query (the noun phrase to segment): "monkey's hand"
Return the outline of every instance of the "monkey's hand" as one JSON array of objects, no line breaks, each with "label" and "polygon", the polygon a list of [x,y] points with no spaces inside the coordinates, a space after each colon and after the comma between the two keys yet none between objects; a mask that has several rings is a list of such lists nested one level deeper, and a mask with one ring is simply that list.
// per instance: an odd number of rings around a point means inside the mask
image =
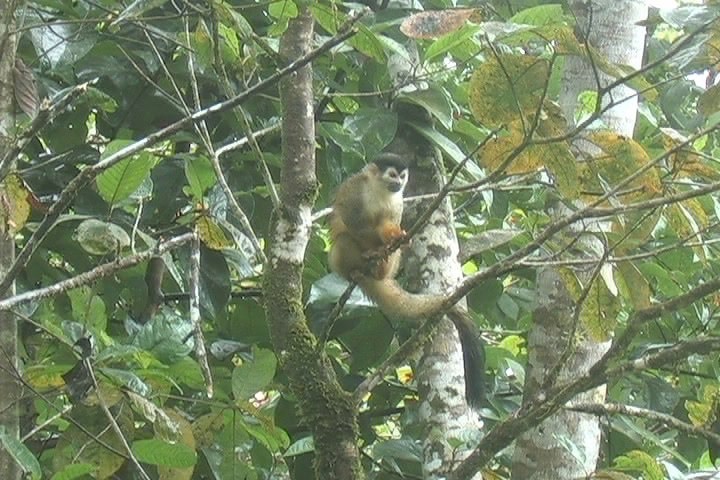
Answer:
[{"label": "monkey's hand", "polygon": [[380,227],[379,232],[380,236],[382,240],[385,245],[391,245],[398,241],[404,241],[407,234],[398,224],[392,223],[385,223]]}]

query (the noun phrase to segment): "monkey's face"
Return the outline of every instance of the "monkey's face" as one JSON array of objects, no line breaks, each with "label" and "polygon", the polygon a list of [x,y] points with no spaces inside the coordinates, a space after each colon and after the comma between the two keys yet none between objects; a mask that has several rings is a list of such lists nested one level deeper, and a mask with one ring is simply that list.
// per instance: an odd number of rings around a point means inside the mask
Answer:
[{"label": "monkey's face", "polygon": [[388,166],[381,172],[381,180],[389,191],[393,193],[401,192],[406,186],[408,179],[408,169],[402,169],[392,166]]}]

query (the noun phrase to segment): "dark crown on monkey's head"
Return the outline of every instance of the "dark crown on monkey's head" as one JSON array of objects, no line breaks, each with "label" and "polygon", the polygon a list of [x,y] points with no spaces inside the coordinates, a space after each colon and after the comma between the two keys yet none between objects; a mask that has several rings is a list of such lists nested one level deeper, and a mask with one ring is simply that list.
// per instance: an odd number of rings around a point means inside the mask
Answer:
[{"label": "dark crown on monkey's head", "polygon": [[400,155],[393,153],[386,152],[379,154],[374,158],[372,163],[376,164],[380,169],[384,171],[389,167],[393,167],[399,171],[406,170],[408,167],[408,162],[406,158]]}]

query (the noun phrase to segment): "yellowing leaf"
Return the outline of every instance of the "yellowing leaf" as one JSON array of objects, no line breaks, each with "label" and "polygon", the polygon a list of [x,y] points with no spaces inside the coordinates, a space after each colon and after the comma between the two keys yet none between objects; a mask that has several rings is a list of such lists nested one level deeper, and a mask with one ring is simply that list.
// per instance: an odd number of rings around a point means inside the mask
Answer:
[{"label": "yellowing leaf", "polygon": [[233,246],[232,242],[228,239],[223,230],[207,215],[202,215],[197,219],[196,224],[198,234],[201,240],[209,249],[220,250],[225,248],[229,248]]},{"label": "yellowing leaf", "polygon": [[47,365],[42,364],[29,366],[25,370],[25,379],[33,388],[40,390],[47,390],[64,387],[65,382],[61,376],[69,370],[68,365]]},{"label": "yellowing leaf", "polygon": [[[605,341],[609,338],[616,325],[616,318],[620,308],[619,299],[611,293],[603,279],[599,277],[594,280],[586,297],[581,307],[580,316],[580,322],[587,330],[592,338],[597,341]],[[574,300],[579,301],[584,288],[573,272],[568,269],[560,269],[559,274],[570,295]]]},{"label": "yellowing leaf", "polygon": [[600,277],[594,280],[589,292],[581,308],[580,318],[581,322],[588,330],[592,338],[597,341],[605,341],[609,339],[616,325],[616,318],[620,308],[620,303],[617,297],[611,294],[606,284]]},{"label": "yellowing leaf", "polygon": [[5,231],[12,235],[23,228],[29,216],[30,210],[29,198],[31,193],[21,178],[14,174],[7,176],[0,186],[0,219],[2,219],[2,224],[0,227],[0,231]]},{"label": "yellowing leaf", "polygon": [[666,478],[662,466],[651,456],[645,452],[638,450],[633,450],[615,458],[615,468],[626,471],[635,471],[642,472],[644,478],[651,480],[662,480]]},{"label": "yellowing leaf", "polygon": [[[647,153],[641,145],[632,139],[610,131],[598,131],[590,134],[586,140],[597,150],[593,157],[582,163],[581,174],[581,181],[584,191],[589,192],[587,201],[592,202],[599,196],[605,194],[608,186],[612,188],[649,163],[650,159]],[[662,185],[657,168],[651,167],[623,188],[621,192],[612,200],[617,203],[626,204],[662,195]]]},{"label": "yellowing leaf", "polygon": [[686,401],[685,406],[688,412],[688,416],[693,425],[700,426],[710,426],[717,418],[717,410],[720,403],[720,387],[716,384],[709,384],[704,387],[702,398],[698,401]]},{"label": "yellowing leaf", "polygon": [[[666,212],[669,224],[679,237],[693,242],[702,243],[700,232],[703,227],[707,226],[709,220],[706,213],[697,199],[690,199],[679,203],[668,206]],[[692,246],[695,253],[701,260],[705,261],[706,257],[706,252],[704,247],[700,245]]]},{"label": "yellowing leaf", "polygon": [[530,56],[504,54],[496,58],[491,58],[476,69],[471,78],[469,88],[470,105],[473,115],[479,122],[488,127],[496,127],[517,120],[521,114],[527,118],[537,111],[541,96],[549,76],[549,65],[546,60]]},{"label": "yellowing leaf", "polygon": [[[720,172],[716,169],[705,163],[702,158],[688,142],[688,138],[671,128],[661,128],[662,136],[662,144],[666,152],[674,151],[668,156],[671,170],[676,176],[716,180],[720,177]],[[685,145],[681,148],[678,146]]]},{"label": "yellowing leaf", "polygon": [[[522,124],[517,120],[510,123],[508,132],[490,141],[479,154],[481,163],[491,170],[495,170],[503,166],[506,173],[516,174],[534,172],[544,167],[555,179],[558,189],[566,198],[573,199],[579,195],[579,186],[576,162],[567,142],[559,142],[543,144],[533,144],[525,146],[519,153],[515,151],[523,142]],[[555,132],[554,127],[543,126],[543,130]],[[511,156],[515,157],[510,160]]]},{"label": "yellowing leaf", "polygon": [[635,310],[649,307],[652,293],[649,284],[647,280],[632,262],[625,261],[617,263],[617,268],[614,272],[622,293],[624,297],[629,298]]}]

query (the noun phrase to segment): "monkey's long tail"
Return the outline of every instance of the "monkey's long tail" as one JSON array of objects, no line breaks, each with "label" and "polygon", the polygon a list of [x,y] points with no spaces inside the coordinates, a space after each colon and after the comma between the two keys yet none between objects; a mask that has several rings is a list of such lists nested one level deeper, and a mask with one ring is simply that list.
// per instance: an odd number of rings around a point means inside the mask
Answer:
[{"label": "monkey's long tail", "polygon": [[[431,316],[437,313],[443,301],[442,297],[438,295],[431,295],[413,294],[405,290],[393,279],[378,280],[364,276],[357,279],[359,286],[378,306],[382,312],[392,318],[396,318],[416,321],[422,318]],[[447,316],[453,323],[458,333],[463,353],[465,388],[465,395],[468,405],[477,411],[485,397],[485,359],[484,342],[476,325],[468,312],[456,306],[447,312]]]}]

